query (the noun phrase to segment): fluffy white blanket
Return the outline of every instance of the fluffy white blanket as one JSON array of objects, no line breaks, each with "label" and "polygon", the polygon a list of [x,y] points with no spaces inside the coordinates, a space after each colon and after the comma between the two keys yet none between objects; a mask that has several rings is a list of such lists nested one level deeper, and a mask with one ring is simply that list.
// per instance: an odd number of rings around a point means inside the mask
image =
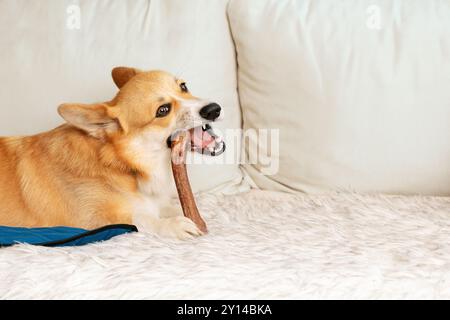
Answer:
[{"label": "fluffy white blanket", "polygon": [[365,196],[352,194],[314,195],[293,195],[255,190],[249,193],[232,196],[206,195],[199,197],[199,206],[209,224],[210,235],[187,242],[157,238],[151,235],[140,233],[122,236],[106,242],[83,247],[65,248],[47,248],[22,245],[0,250],[0,298],[90,299],[94,298],[151,299],[169,298],[206,299],[224,298],[243,299],[264,298],[268,299],[289,298],[450,298],[450,198],[385,196]]}]

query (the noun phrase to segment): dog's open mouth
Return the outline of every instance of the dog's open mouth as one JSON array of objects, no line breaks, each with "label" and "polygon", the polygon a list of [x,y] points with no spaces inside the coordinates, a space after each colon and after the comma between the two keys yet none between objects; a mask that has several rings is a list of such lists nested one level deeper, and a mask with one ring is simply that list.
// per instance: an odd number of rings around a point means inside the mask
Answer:
[{"label": "dog's open mouth", "polygon": [[217,156],[221,154],[225,151],[225,144],[222,138],[216,134],[212,128],[209,124],[205,124],[205,125],[193,128],[189,130],[191,139],[191,151],[195,151],[202,154],[213,156]]},{"label": "dog's open mouth", "polygon": [[[226,147],[225,143],[223,140],[223,138],[216,134],[213,129],[209,124],[203,124],[205,125],[195,127],[188,130],[190,141],[190,146],[186,146],[192,151],[198,152],[198,153],[211,156],[217,156],[221,154],[225,151]],[[168,144],[170,148],[171,142],[175,140],[176,134],[168,138]]]}]

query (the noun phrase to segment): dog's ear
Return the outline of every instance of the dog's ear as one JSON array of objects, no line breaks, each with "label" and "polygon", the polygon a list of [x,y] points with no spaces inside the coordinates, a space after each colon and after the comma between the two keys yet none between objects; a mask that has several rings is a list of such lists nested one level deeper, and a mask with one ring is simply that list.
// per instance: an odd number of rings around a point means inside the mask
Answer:
[{"label": "dog's ear", "polygon": [[89,105],[83,104],[63,104],[59,106],[58,113],[70,124],[80,129],[97,138],[101,138],[105,137],[105,134],[117,132],[121,130],[126,133],[128,129],[121,117],[119,107],[113,107],[100,103],[98,104],[93,104]]},{"label": "dog's ear", "polygon": [[129,80],[137,74],[141,72],[139,69],[126,67],[117,67],[112,70],[112,77],[114,82],[119,89],[123,87]]}]

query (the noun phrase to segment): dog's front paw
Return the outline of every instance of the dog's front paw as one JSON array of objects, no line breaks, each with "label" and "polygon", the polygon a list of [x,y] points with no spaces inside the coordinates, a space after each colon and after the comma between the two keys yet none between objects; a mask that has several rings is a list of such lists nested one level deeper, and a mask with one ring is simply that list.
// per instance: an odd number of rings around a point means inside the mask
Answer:
[{"label": "dog's front paw", "polygon": [[183,240],[191,239],[195,237],[203,235],[203,234],[192,220],[183,216],[173,217],[169,218],[161,219],[161,223],[158,229],[158,233],[163,236],[166,236],[176,238]]}]

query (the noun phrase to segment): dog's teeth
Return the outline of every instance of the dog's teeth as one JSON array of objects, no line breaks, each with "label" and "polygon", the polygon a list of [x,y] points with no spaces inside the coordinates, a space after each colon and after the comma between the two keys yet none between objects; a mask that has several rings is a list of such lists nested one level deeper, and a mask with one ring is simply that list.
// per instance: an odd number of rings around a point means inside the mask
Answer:
[{"label": "dog's teeth", "polygon": [[202,130],[205,131],[206,131],[206,124],[202,125]]}]

